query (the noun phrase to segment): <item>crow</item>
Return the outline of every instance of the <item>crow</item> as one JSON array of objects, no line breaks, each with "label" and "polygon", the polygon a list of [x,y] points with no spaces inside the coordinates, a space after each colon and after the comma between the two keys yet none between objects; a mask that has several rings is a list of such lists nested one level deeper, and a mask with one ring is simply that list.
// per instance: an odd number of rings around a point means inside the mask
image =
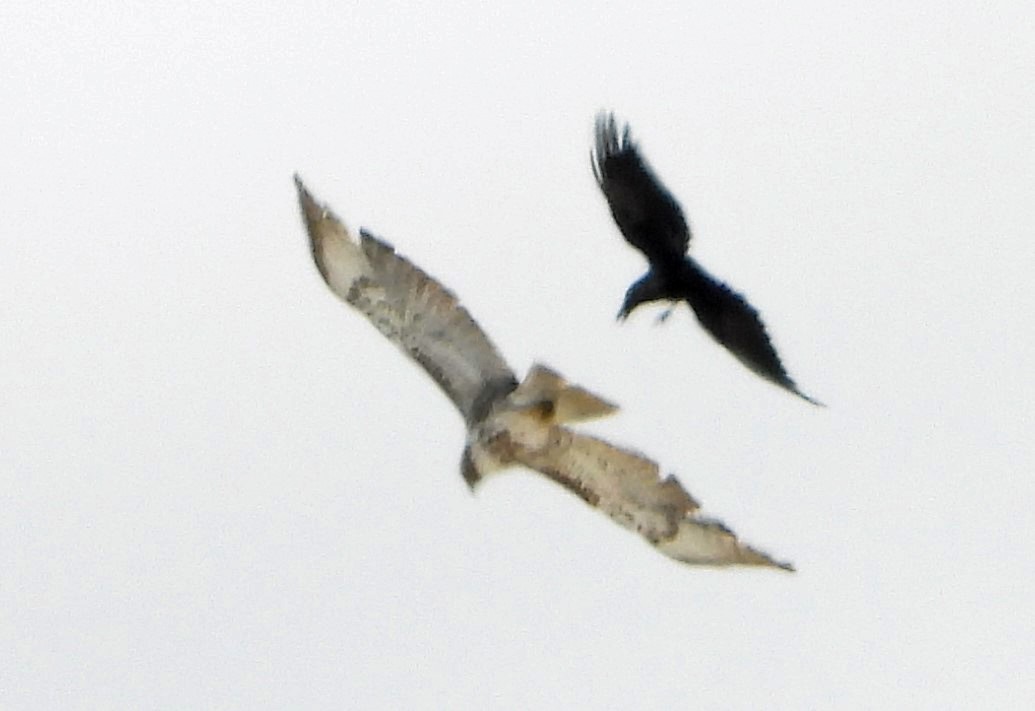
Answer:
[{"label": "crow", "polygon": [[[627,290],[617,319],[624,320],[639,304],[662,300],[673,302],[686,301],[705,330],[721,345],[756,374],[815,405],[823,405],[801,391],[788,374],[770,340],[757,310],[740,294],[707,272],[687,254],[691,233],[681,206],[656,176],[640,153],[627,125],[620,133],[613,114],[601,112],[596,118],[595,149],[590,155],[593,172],[610,208],[613,217],[626,241],[645,255],[650,270]],[[671,312],[671,306],[659,319],[663,322]]]}]

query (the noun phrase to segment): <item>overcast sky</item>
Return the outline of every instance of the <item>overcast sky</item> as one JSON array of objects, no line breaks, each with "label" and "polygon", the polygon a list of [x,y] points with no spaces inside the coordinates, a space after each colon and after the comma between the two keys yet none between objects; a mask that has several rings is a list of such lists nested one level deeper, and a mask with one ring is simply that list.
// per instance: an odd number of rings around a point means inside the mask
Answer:
[{"label": "overcast sky", "polygon": [[[251,3],[97,3],[75,12],[66,3],[5,0],[0,10],[0,699],[3,709],[514,708],[1028,708],[1035,700],[1033,340],[1035,241],[1035,12],[1029,3],[855,3],[839,10],[827,3],[472,3],[420,7],[340,1],[261,7]],[[459,475],[463,421],[430,380],[322,284],[310,260],[291,179],[295,171],[353,227],[367,226],[456,292],[520,373],[539,360],[622,405],[619,415],[584,428],[650,454],[748,542],[796,564],[799,572],[697,569],[674,563],[546,479],[515,469],[470,496]],[[708,338],[685,307],[656,327],[657,306],[640,309],[624,326],[613,321],[625,290],[646,265],[621,239],[589,170],[593,116],[613,108],[692,220],[694,256],[752,299],[801,389],[830,405],[819,410],[755,377]]]}]

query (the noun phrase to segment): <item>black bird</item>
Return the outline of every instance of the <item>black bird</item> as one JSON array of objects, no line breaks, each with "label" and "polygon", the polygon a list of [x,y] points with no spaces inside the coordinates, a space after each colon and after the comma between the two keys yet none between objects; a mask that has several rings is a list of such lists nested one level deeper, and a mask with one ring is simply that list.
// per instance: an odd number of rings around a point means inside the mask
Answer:
[{"label": "black bird", "polygon": [[[705,330],[719,343],[755,373],[816,405],[822,404],[800,391],[781,363],[757,311],[738,293],[708,273],[687,254],[691,233],[680,205],[654,174],[639,152],[627,125],[619,133],[613,114],[603,113],[597,115],[592,165],[595,177],[608,202],[613,217],[626,241],[644,254],[649,263],[649,271],[628,289],[618,317],[622,321],[640,304],[657,300],[686,301]],[[670,311],[666,311],[661,318],[665,319]]]}]

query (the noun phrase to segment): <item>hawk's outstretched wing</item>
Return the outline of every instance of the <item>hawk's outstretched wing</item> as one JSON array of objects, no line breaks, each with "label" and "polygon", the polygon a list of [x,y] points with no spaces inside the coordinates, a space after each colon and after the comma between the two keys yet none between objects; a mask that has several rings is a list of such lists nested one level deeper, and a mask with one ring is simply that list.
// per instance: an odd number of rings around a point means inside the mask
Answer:
[{"label": "hawk's outstretched wing", "polygon": [[667,556],[686,563],[709,565],[756,565],[795,570],[790,563],[778,561],[764,553],[741,543],[733,532],[719,521],[697,516],[699,506],[673,475],[661,480],[658,465],[646,457],[560,426],[551,426],[546,446],[537,441],[533,447],[524,447],[520,441],[511,441],[516,460],[560,483],[623,526],[639,533]]},{"label": "hawk's outstretched wing", "polygon": [[434,279],[394,251],[392,247],[364,231],[358,241],[329,209],[318,204],[297,176],[295,180],[315,262],[324,280],[335,294],[360,311],[390,340],[427,371],[458,408],[468,423],[482,419],[491,403],[517,386],[514,374],[487,336],[453,294]]}]

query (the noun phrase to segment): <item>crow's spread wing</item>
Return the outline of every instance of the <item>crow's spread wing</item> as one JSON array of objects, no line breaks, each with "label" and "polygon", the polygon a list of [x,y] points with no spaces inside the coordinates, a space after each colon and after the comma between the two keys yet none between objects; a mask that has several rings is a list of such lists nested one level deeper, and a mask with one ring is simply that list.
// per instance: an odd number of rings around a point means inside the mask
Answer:
[{"label": "crow's spread wing", "polygon": [[687,259],[686,299],[701,324],[710,335],[753,372],[816,405],[823,405],[801,391],[785,369],[770,339],[759,313],[743,296],[707,273],[691,259]]},{"label": "crow's spread wing", "polygon": [[652,265],[682,260],[690,240],[690,231],[680,205],[654,174],[640,154],[627,126],[619,134],[613,114],[600,113],[596,118],[595,149],[592,156],[592,165],[596,179],[608,202],[612,215],[625,239],[644,254]]},{"label": "crow's spread wing", "polygon": [[458,408],[468,423],[481,419],[493,401],[511,391],[517,384],[514,374],[487,336],[453,294],[433,278],[394,251],[391,246],[363,231],[358,241],[329,209],[318,204],[296,176],[299,198],[315,261],[321,275],[334,293],[364,314],[378,330],[427,371]]}]

